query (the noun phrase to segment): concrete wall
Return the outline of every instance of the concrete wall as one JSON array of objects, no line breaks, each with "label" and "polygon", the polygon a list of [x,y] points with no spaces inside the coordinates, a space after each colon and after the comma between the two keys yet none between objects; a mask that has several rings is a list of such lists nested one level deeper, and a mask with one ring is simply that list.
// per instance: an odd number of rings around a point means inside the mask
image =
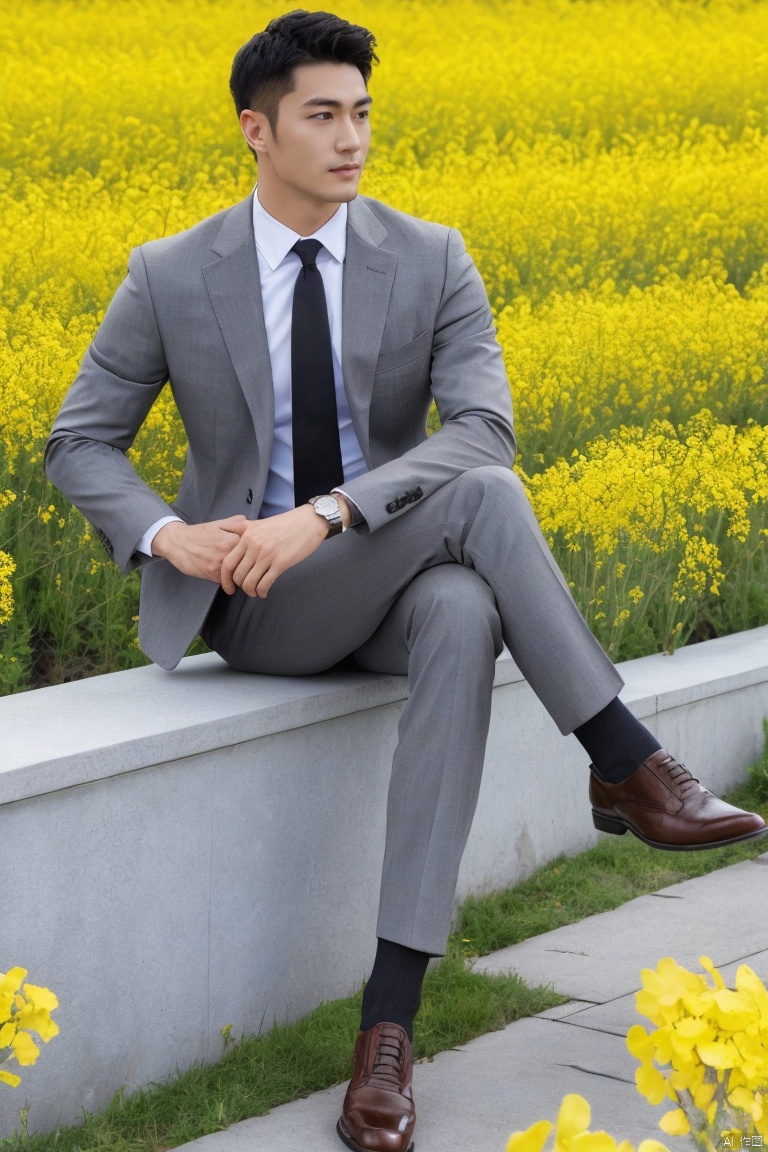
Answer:
[{"label": "concrete wall", "polygon": [[[0,1137],[19,1127],[18,1108],[29,1104],[29,1131],[46,1131],[104,1105],[121,1085],[131,1090],[200,1061],[216,1061],[222,1050],[221,1028],[231,1023],[236,1037],[303,1014],[325,999],[352,994],[372,963],[388,777],[406,686],[403,678],[356,673],[289,679],[235,674],[213,654],[185,660],[173,674],[150,667],[0,699],[0,970],[19,965],[58,994],[60,1033],[24,1073],[20,1088],[0,1090]],[[507,655],[498,662],[486,763],[478,808],[460,874],[456,899],[513,884],[559,853],[577,853],[597,840],[587,802],[587,759],[574,738],[561,737]],[[717,793],[737,782],[762,748],[762,717],[768,713],[768,627],[620,666],[627,685],[622,695],[639,717]]]}]

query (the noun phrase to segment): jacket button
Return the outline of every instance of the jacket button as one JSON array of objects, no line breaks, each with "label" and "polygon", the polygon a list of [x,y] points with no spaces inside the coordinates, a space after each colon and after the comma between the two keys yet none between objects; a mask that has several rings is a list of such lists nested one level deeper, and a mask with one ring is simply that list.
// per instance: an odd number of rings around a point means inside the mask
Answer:
[{"label": "jacket button", "polygon": [[397,509],[397,505],[393,502],[389,502],[386,506],[386,510],[388,514],[393,514]]},{"label": "jacket button", "polygon": [[249,506],[253,501],[253,496],[252,489],[249,488],[247,492],[246,498],[246,502]]}]

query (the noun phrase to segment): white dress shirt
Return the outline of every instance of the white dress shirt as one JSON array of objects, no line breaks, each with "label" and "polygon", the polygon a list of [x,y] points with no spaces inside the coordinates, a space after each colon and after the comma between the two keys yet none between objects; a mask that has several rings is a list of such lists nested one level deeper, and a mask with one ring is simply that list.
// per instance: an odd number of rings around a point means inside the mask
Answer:
[{"label": "white dress shirt", "polygon": [[[294,287],[302,265],[299,256],[290,249],[302,237],[268,214],[255,194],[253,200],[254,235],[256,240],[264,315],[272,372],[275,401],[274,435],[268,476],[260,516],[265,518],[294,508],[291,381],[291,324]],[[343,202],[331,219],[311,236],[323,245],[317,256],[317,266],[322,276],[329,318],[339,431],[344,480],[348,481],[368,470],[351,419],[344,388],[341,365],[343,272],[346,249],[347,205]]]},{"label": "white dress shirt", "polygon": [[[273,380],[275,417],[273,441],[268,476],[259,517],[276,515],[294,508],[291,379],[291,324],[294,286],[302,265],[299,256],[290,250],[299,239],[316,238],[323,246],[317,256],[317,266],[322,276],[328,310],[344,481],[348,481],[368,470],[353,426],[344,388],[341,365],[343,268],[346,250],[347,204],[341,204],[333,217],[310,237],[302,237],[267,213],[254,192],[253,201],[253,219],[265,325]],[[152,556],[151,543],[162,525],[180,517],[166,516],[152,525],[137,544],[138,551]],[[363,516],[348,497],[353,522],[360,522]],[[333,489],[346,495],[341,487]]]}]

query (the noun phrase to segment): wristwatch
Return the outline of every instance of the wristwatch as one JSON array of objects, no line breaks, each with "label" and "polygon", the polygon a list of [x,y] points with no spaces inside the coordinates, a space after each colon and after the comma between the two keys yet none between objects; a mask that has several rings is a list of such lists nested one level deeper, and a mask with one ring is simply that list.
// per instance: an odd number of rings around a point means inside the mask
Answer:
[{"label": "wristwatch", "polygon": [[329,525],[328,538],[343,532],[343,525],[340,507],[336,497],[329,495],[321,495],[310,498],[308,502],[312,505],[316,513],[327,520]]}]

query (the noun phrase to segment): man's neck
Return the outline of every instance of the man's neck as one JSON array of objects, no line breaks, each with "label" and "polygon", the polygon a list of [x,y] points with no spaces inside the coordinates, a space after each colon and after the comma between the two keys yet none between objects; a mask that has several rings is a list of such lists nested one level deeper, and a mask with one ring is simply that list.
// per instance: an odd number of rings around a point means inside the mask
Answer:
[{"label": "man's neck", "polygon": [[330,203],[318,201],[308,201],[288,196],[276,195],[270,188],[266,188],[259,182],[257,194],[260,203],[267,213],[286,227],[304,237],[311,236],[327,223],[339,209],[340,203]]}]

